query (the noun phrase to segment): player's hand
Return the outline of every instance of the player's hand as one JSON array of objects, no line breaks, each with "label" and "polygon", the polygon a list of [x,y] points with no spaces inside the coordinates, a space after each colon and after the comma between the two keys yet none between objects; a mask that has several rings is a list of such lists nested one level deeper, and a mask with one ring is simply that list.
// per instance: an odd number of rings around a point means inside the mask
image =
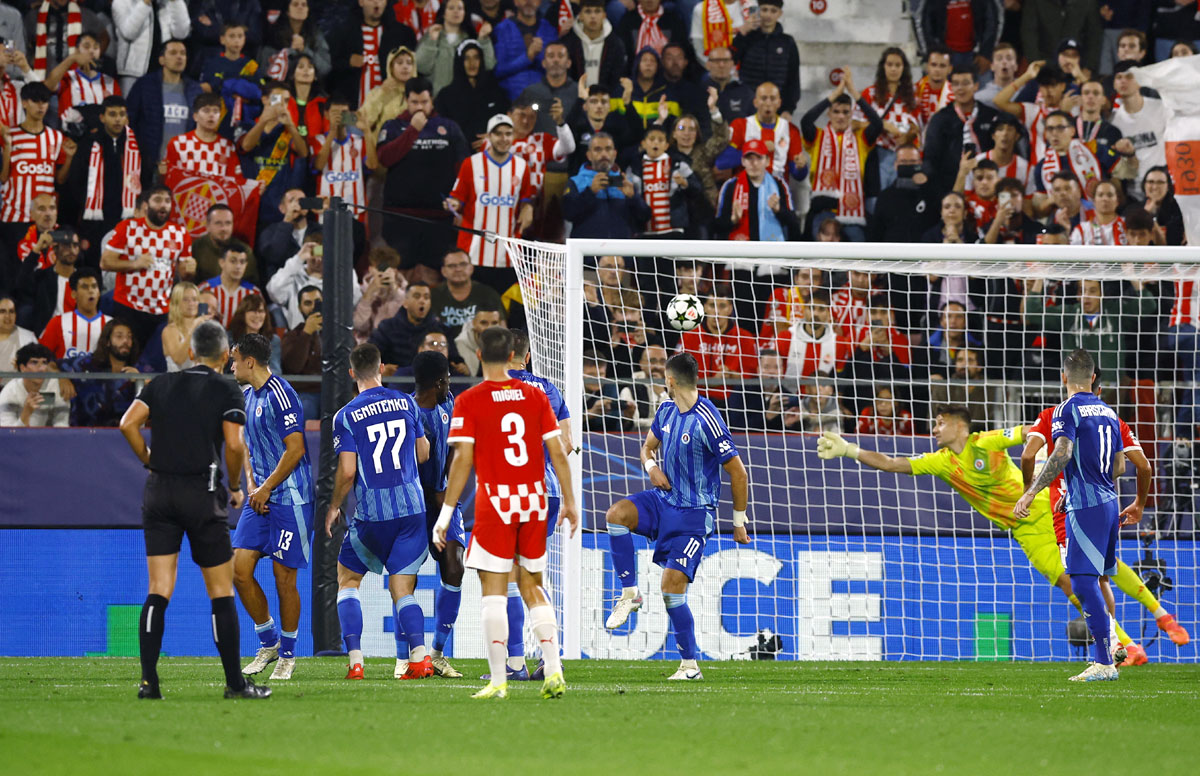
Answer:
[{"label": "player's hand", "polygon": [[446,544],[446,536],[450,522],[450,518],[440,516],[434,526],[432,534],[433,545],[440,551],[444,551]]},{"label": "player's hand", "polygon": [[267,514],[268,510],[268,501],[270,497],[272,488],[267,487],[264,483],[249,493],[249,504],[254,511],[260,514]]},{"label": "player's hand", "polygon": [[240,489],[236,491],[230,491],[229,506],[236,511],[240,511],[244,505],[246,494],[244,489]]},{"label": "player's hand", "polygon": [[1143,513],[1143,506],[1134,502],[1121,511],[1120,516],[1122,517],[1121,526],[1129,526],[1137,524],[1142,519]]},{"label": "player's hand", "polygon": [[818,458],[825,460],[841,457],[850,456],[858,450],[858,446],[848,442],[839,433],[826,431],[818,440],[817,445]]},{"label": "player's hand", "polygon": [[1019,520],[1025,519],[1030,514],[1030,508],[1034,495],[1026,493],[1019,499],[1014,508],[1013,515]]},{"label": "player's hand", "polygon": [[560,515],[565,522],[570,525],[570,531],[569,536],[574,537],[579,527],[580,521],[580,517],[578,509],[574,503],[569,504],[564,504],[561,509]]},{"label": "player's hand", "polygon": [[649,473],[650,479],[653,486],[660,489],[670,491],[672,487],[668,477],[660,467],[653,467]]},{"label": "player's hand", "polygon": [[739,544],[748,544],[752,541],[745,525],[733,527],[733,535],[734,541]]},{"label": "player's hand", "polygon": [[327,537],[332,537],[332,527],[337,524],[341,516],[341,510],[338,508],[330,507],[327,513],[325,524],[325,530]]}]

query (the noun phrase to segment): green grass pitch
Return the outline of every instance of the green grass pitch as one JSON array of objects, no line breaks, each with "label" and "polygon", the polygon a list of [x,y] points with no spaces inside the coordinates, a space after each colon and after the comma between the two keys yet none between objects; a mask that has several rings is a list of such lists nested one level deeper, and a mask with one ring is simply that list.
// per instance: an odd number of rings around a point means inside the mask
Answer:
[{"label": "green grass pitch", "polygon": [[[473,679],[400,682],[391,679],[394,660],[369,659],[366,682],[346,682],[342,659],[300,659],[294,681],[274,683],[274,697],[264,701],[223,701],[216,659],[165,658],[160,667],[165,701],[136,701],[137,660],[125,658],[0,659],[0,767],[7,774],[290,774],[577,774],[691,776],[718,774],[1054,774],[1195,773],[1200,759],[1200,666],[1156,665],[1124,670],[1120,682],[1078,685],[1065,680],[1083,664],[1009,663],[707,663],[703,683],[666,683],[673,662],[588,661],[567,663],[568,695],[560,701],[541,701],[536,684],[511,683],[508,701],[471,701],[469,694],[482,683]],[[483,661],[455,662],[469,678],[484,670]]]}]

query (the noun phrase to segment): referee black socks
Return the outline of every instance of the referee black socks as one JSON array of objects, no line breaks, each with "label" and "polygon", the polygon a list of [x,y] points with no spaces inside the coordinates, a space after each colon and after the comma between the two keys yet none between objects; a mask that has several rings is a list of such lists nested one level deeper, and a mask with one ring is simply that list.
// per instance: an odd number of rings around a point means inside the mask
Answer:
[{"label": "referee black socks", "polygon": [[225,674],[227,688],[237,691],[246,687],[240,664],[239,627],[234,596],[211,599],[214,640],[219,653]]},{"label": "referee black socks", "polygon": [[170,600],[157,594],[149,594],[144,602],[139,620],[139,643],[142,680],[157,692],[159,683],[157,672],[157,662],[160,654],[165,624],[165,611]]}]

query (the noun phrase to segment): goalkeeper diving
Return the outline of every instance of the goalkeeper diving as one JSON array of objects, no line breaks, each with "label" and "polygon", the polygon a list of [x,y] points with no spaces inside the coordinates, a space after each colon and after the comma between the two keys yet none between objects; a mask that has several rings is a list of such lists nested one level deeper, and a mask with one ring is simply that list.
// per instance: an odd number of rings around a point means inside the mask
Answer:
[{"label": "goalkeeper diving", "polygon": [[[948,405],[937,409],[932,433],[937,442],[938,450],[912,457],[894,457],[862,448],[831,432],[824,433],[817,443],[818,457],[827,460],[845,456],[877,470],[901,474],[936,476],[952,487],[981,515],[1010,533],[1020,546],[1034,568],[1065,595],[1082,615],[1083,610],[1079,600],[1074,594],[1057,545],[1048,492],[1043,490],[1034,500],[1028,516],[1023,519],[1014,518],[1013,509],[1025,490],[1021,471],[1008,454],[1007,448],[1024,443],[1027,429],[1023,426],[971,433],[971,416],[964,406]],[[1118,663],[1126,658],[1122,647],[1114,650]]]}]

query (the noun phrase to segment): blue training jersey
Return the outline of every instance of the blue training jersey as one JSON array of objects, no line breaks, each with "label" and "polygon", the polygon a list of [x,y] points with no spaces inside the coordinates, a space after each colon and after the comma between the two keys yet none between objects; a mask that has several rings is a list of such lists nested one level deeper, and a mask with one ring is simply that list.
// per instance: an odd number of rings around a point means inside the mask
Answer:
[{"label": "blue training jersey", "polygon": [[[562,395],[558,388],[548,379],[535,375],[527,371],[513,369],[508,371],[509,376],[526,383],[536,386],[544,392],[549,400],[556,419],[560,422],[571,417]],[[545,470],[544,477],[547,496],[552,497],[562,497],[561,485],[548,455],[545,461]],[[561,444],[560,439],[556,438],[550,441],[555,444]]]},{"label": "blue training jersey", "polygon": [[[271,375],[258,391],[251,384],[243,387],[247,421],[244,431],[256,485],[261,485],[276,469],[286,449],[284,439],[294,433],[300,433],[303,440],[305,418],[298,396],[290,384],[277,375]],[[301,460],[283,482],[273,490],[269,502],[284,505],[307,504],[314,500],[311,462],[305,445],[305,452]]]},{"label": "blue training jersey", "polygon": [[427,461],[418,465],[419,479],[427,500],[432,501],[435,493],[444,492],[447,486],[448,477],[447,460],[449,452],[448,438],[451,418],[453,414],[454,401],[452,393],[447,399],[433,408],[427,409],[418,406],[414,394],[412,401],[417,410],[426,437],[430,445],[429,457]]},{"label": "blue training jersey", "polygon": [[355,488],[357,519],[367,521],[385,521],[416,515],[425,516],[425,501],[419,478],[415,441],[425,435],[415,401],[407,394],[384,387],[375,387],[362,392],[337,412],[333,424],[335,453],[355,452],[358,460]]},{"label": "blue training jersey", "polygon": [[1081,392],[1073,395],[1055,408],[1051,423],[1052,440],[1071,439],[1074,445],[1074,452],[1065,469],[1066,497],[1066,509],[1083,509],[1098,506],[1118,499],[1113,476],[1116,456],[1123,448],[1119,421],[1114,411],[1098,397],[1089,392]]},{"label": "blue training jersey", "polygon": [[707,398],[699,397],[695,405],[686,412],[681,413],[674,401],[666,401],[658,407],[650,431],[661,442],[661,453],[657,462],[671,483],[671,491],[660,491],[666,501],[677,508],[716,508],[720,499],[722,466],[738,454],[728,429],[716,408]]}]

